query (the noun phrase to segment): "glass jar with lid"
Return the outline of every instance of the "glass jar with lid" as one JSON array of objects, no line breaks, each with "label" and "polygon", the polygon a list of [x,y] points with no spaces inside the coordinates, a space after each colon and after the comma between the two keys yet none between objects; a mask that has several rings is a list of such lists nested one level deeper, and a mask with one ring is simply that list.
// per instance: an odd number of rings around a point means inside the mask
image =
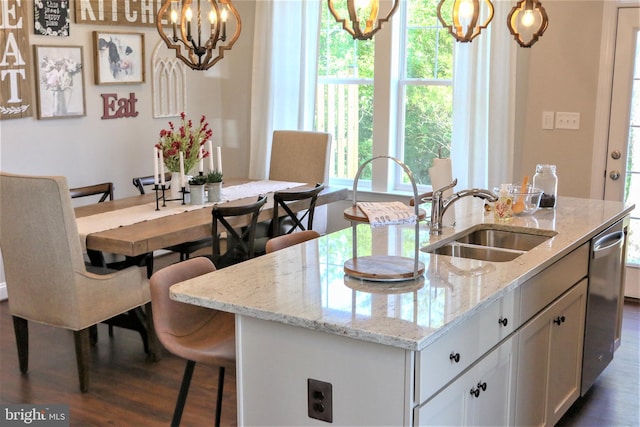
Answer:
[{"label": "glass jar with lid", "polygon": [[539,205],[540,208],[554,208],[556,204],[558,179],[556,173],[556,165],[546,164],[538,164],[536,167],[536,171],[533,180],[533,186],[542,190],[543,192]]}]

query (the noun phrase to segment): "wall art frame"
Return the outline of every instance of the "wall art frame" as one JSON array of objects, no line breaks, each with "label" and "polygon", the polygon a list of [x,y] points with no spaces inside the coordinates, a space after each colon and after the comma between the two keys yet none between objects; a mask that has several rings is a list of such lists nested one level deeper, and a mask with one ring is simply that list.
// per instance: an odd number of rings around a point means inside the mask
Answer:
[{"label": "wall art frame", "polygon": [[68,46],[34,45],[34,58],[36,78],[37,113],[38,119],[50,119],[69,118],[86,116],[84,77],[83,46]]},{"label": "wall art frame", "polygon": [[95,85],[102,85],[140,84],[145,82],[144,33],[127,32],[93,31]]}]

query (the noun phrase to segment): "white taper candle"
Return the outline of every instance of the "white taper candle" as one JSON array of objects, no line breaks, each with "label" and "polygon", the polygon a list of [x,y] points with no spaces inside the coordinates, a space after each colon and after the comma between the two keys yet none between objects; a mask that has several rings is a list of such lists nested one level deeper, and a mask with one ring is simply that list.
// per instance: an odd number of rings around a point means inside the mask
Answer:
[{"label": "white taper candle", "polygon": [[179,154],[179,159],[180,179],[180,186],[184,188],[185,186],[185,180],[184,161],[184,155],[182,151],[180,151]]},{"label": "white taper candle", "polygon": [[165,179],[165,169],[163,155],[163,151],[159,150],[160,173],[160,182],[163,187],[166,184]]},{"label": "white taper candle", "polygon": [[213,155],[212,142],[213,141],[209,140],[207,142],[207,149],[209,153],[208,160],[209,171],[212,172],[213,172]]},{"label": "white taper candle", "polygon": [[154,168],[154,184],[157,186],[159,184],[158,175],[158,148],[154,146],[153,148]]},{"label": "white taper candle", "polygon": [[222,167],[221,152],[221,148],[219,145],[217,148],[217,171],[221,173],[222,173]]}]

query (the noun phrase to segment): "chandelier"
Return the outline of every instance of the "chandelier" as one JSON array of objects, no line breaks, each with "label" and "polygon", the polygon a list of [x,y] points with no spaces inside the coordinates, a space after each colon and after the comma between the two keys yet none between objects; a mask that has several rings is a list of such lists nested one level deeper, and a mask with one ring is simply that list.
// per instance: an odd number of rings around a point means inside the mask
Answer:
[{"label": "chandelier", "polygon": [[394,0],[391,6],[388,10],[384,18],[379,18],[380,14],[380,0],[328,0],[328,4],[330,11],[338,23],[342,24],[344,30],[351,34],[354,39],[363,40],[371,39],[376,32],[381,29],[383,23],[387,22],[399,6],[399,0]]},{"label": "chandelier", "polygon": [[535,0],[520,0],[511,10],[507,18],[507,26],[518,44],[523,47],[530,47],[543,35],[548,25],[548,18],[545,10],[539,1]]},{"label": "chandelier", "polygon": [[[230,50],[240,34],[241,28],[241,20],[239,14],[230,0],[202,0],[204,8],[201,4],[201,0],[197,0],[197,9],[192,10],[193,0],[165,0],[160,9],[156,20],[158,32],[168,48],[176,50],[176,56],[194,70],[207,70],[224,57],[224,50]],[[232,24],[233,35],[227,43],[227,27],[229,15],[233,16],[236,24]]]},{"label": "chandelier", "polygon": [[469,42],[479,35],[482,30],[486,28],[493,18],[494,8],[490,0],[441,0],[438,5],[437,10],[437,15],[440,22],[458,42]]}]

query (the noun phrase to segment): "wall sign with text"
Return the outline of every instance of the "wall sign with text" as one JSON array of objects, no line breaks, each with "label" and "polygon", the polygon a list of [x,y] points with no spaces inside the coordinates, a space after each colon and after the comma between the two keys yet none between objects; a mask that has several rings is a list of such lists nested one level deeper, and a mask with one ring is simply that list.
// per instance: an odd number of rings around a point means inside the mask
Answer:
[{"label": "wall sign with text", "polygon": [[64,37],[69,36],[69,28],[70,24],[69,15],[69,0],[36,0],[34,3],[34,34],[52,36],[60,36]]},{"label": "wall sign with text", "polygon": [[75,23],[102,25],[116,25],[131,26],[152,27],[156,27],[156,16],[162,5],[163,0],[120,0],[116,1],[110,0],[75,0]]},{"label": "wall sign with text", "polygon": [[0,120],[28,117],[33,115],[31,82],[33,77],[33,64],[29,52],[29,42],[27,8],[21,5],[21,0],[0,0],[0,54]]}]

